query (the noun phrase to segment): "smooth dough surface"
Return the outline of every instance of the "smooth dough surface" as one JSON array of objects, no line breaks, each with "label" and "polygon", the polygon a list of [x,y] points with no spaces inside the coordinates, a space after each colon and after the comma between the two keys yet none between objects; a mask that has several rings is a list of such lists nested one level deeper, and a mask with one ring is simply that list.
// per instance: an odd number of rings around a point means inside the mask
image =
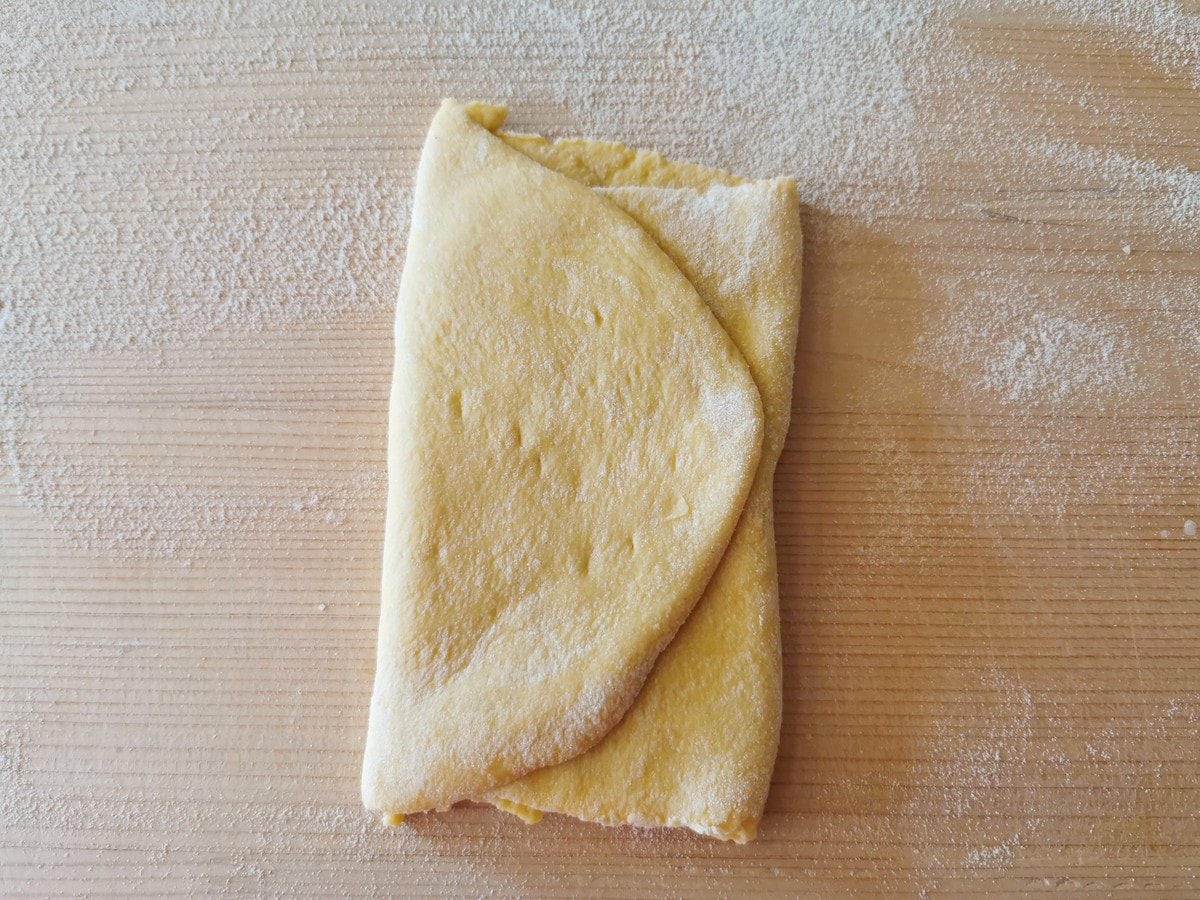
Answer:
[{"label": "smooth dough surface", "polygon": [[410,236],[396,315],[396,358],[389,413],[388,494],[379,643],[362,781],[364,803],[371,809],[400,814],[445,807],[574,758],[611,731],[638,695],[654,663],[698,601],[727,547],[758,471],[763,435],[763,408],[758,388],[741,352],[680,268],[620,205],[510,146],[495,135],[503,110],[447,101],[434,119],[419,163]]},{"label": "smooth dough surface", "polygon": [[603,192],[638,221],[693,283],[745,355],[762,396],[766,422],[762,459],[747,505],[723,559],[698,606],[663,654],[629,713],[599,745],[567,763],[535,772],[486,796],[496,804],[526,818],[550,810],[605,824],[674,825],[741,842],[753,838],[764,807],[779,738],[781,702],[778,596],[772,510],[773,475],[789,423],[801,269],[801,237],[796,193],[790,181],[746,182],[693,166],[674,166],[658,156],[598,142],[545,142],[521,137],[513,144],[593,185],[645,183],[654,187],[619,187]]}]

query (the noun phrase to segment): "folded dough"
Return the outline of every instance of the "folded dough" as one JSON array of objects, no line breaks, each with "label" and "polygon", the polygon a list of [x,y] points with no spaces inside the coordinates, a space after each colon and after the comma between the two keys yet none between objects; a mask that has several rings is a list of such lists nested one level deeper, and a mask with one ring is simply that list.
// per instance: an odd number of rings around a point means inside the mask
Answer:
[{"label": "folded dough", "polygon": [[679,266],[744,353],[762,396],[766,423],[762,458],[747,505],[724,557],[697,608],[665,651],[626,717],[594,748],[567,763],[538,771],[488,794],[486,799],[525,818],[536,818],[536,811],[556,811],[607,824],[676,825],[740,842],[753,838],[763,810],[778,743],[781,705],[778,600],[772,509],[772,478],[788,427],[799,302],[801,240],[798,205],[791,181],[779,180],[737,184],[725,174],[666,162],[661,157],[599,142],[575,141],[550,144],[535,138],[514,137],[511,142],[545,163],[597,187],[614,183],[665,185],[604,190],[605,196],[631,214]]},{"label": "folded dough", "polygon": [[509,784],[526,773],[572,760],[610,732],[637,697],[656,659],[694,608],[726,549],[757,472],[763,435],[763,403],[743,355],[678,266],[618,203],[508,145],[495,135],[503,110],[447,101],[435,117],[419,163],[409,243],[396,314],[396,356],[389,415],[388,496],[378,653],[363,772],[363,799],[368,807],[395,815],[443,807]]}]

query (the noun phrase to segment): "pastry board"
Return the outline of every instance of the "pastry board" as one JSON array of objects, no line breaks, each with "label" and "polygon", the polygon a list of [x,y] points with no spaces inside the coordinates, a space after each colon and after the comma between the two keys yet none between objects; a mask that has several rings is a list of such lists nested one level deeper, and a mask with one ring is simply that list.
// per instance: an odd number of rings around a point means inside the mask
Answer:
[{"label": "pastry board", "polygon": [[[1109,159],[1153,159],[1166,180],[1116,174],[1084,154],[1072,181],[984,171],[987,161],[938,142],[911,208],[896,202],[860,215],[824,198],[805,206],[806,259],[792,426],[775,482],[785,678],[784,733],[760,839],[741,847],[680,832],[600,828],[549,815],[538,827],[472,804],[388,829],[362,811],[357,795],[378,605],[392,304],[403,254],[407,194],[427,122],[443,93],[487,90],[473,53],[508,71],[514,128],[565,135],[580,127],[575,101],[538,88],[563,61],[527,55],[472,13],[477,45],[446,39],[444,20],[338,17],[337,6],[301,27],[303,49],[278,50],[283,22],[239,20],[229,9],[212,29],[148,14],[101,24],[106,49],[36,70],[101,86],[97,93],[42,85],[51,111],[12,117],[6,153],[47,164],[6,182],[17,205],[2,273],[0,352],[31,357],[0,393],[8,466],[0,470],[0,894],[7,896],[714,896],[1187,895],[1200,889],[1200,447],[1197,229],[1200,97],[1187,76],[1103,23],[1061,25],[1034,13],[977,11],[958,29],[980,57],[1029,69],[1126,112],[1110,119],[1029,86],[979,94]],[[11,328],[28,297],[66,287],[85,308],[91,287],[119,308],[120,341],[68,318],[60,343]],[[62,261],[51,225],[64,208],[81,212],[78,258]],[[954,130],[962,97],[927,98],[922,127]],[[1165,217],[1124,215],[1142,187],[1177,197]],[[963,319],[1002,295],[1026,298],[1018,316]],[[186,231],[140,233],[148,217],[190,222]],[[295,264],[307,233],[329,257]],[[150,316],[174,290],[198,304]],[[166,166],[142,191],[120,174]],[[177,64],[202,74],[185,83],[161,75]],[[609,105],[640,101],[632,78]],[[79,170],[68,180],[52,164],[75,154]],[[358,185],[360,193],[322,193],[325,183]],[[149,270],[126,264],[142,252],[160,260]],[[458,60],[470,72],[444,83]],[[168,323],[144,340],[144,322]]]}]

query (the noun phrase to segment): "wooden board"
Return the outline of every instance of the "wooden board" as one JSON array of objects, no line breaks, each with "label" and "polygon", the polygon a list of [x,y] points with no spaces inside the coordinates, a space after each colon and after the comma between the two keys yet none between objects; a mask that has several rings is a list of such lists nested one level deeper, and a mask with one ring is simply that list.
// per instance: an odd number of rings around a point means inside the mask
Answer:
[{"label": "wooden board", "polygon": [[[776,482],[786,690],[782,745],[761,839],[743,848],[680,833],[597,828],[552,816],[534,829],[493,810],[470,806],[387,830],[360,811],[357,781],[375,646],[391,310],[386,299],[347,305],[339,314],[258,319],[262,331],[219,328],[170,346],[86,349],[39,361],[39,380],[23,386],[18,456],[32,462],[0,479],[0,895],[518,896],[831,896],[839,894],[1193,894],[1200,890],[1200,547],[1188,522],[1200,519],[1198,359],[1154,343],[1174,321],[1195,328],[1197,245],[1112,216],[1112,185],[988,181],[966,158],[936,169],[915,211],[892,210],[869,225],[811,207],[793,425]],[[55,153],[54,135],[179,136],[154,126],[242,106],[269,117],[296,105],[336,111],[336,129],[287,131],[266,145],[176,142],[160,150],[181,175],[155,197],[110,192],[92,168],[73,183],[127,242],[150,204],[193,203],[188,174],[203,154],[227,154],[230,188],[216,214],[240,208],[239,171],[286,185],[336,172],[394,172],[402,193],[442,88],[420,56],[349,58],[222,79],[221,54],[271,44],[280,25],[234,26],[220,38],[149,41],[135,28],[126,58],[80,59],[77,69],[106,84],[128,68],[136,90],[122,105],[57,109],[48,123],[18,122],[41,136],[32,153]],[[979,52],[1048,69],[1064,83],[1102,91],[1140,109],[1147,127],[1132,135],[1068,105],[1052,110],[1058,132],[1200,168],[1200,100],[1192,86],[1095,36],[998,13],[973,19],[968,36]],[[963,300],[997,283],[1037,293],[1043,324],[1091,302],[1133,351],[1133,369],[1052,371],[982,367],[964,387],[977,333],[953,331]],[[215,77],[185,93],[137,75],[186,52],[207,54]],[[522,126],[538,130],[569,126],[570,111],[511,96]],[[395,288],[399,253],[356,263],[375,293]],[[1029,88],[995,100],[1040,115],[1057,101]],[[400,24],[370,31],[418,49],[428,34]],[[271,276],[304,302],[329,298],[280,271]],[[153,304],[155,286],[133,278],[127,303]],[[1170,276],[1176,292],[1152,306],[1146,287]],[[337,43],[337,29],[316,28],[313,47]]]}]

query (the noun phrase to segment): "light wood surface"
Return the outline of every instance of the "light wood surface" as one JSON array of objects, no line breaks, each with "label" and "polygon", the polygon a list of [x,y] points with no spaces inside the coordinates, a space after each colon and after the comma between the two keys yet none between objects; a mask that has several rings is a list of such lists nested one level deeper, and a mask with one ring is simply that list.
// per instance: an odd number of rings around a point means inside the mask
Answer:
[{"label": "light wood surface", "polygon": [[[76,896],[748,896],[1108,894],[1183,896],[1200,892],[1200,546],[1183,524],[1200,518],[1198,358],[1138,351],[1138,389],[1086,403],[1021,403],[955,385],[962,368],[935,343],[957,297],[982,278],[1057,289],[1046,299],[1085,297],[1143,343],[1176,313],[1194,326],[1200,256],[1188,240],[1163,240],[1115,218],[1097,184],[984,183],[965,159],[925,187],[921,211],[860,225],[806,209],[808,241],[793,423],[776,482],[786,693],[783,736],[762,836],[743,848],[680,833],[597,828],[552,816],[533,829],[495,810],[468,806],[385,830],[359,809],[357,780],[373,662],[382,518],[385,409],[391,352],[388,304],[246,336],[218,331],[163,356],[150,350],[100,351],[54,361],[54,377],[35,385],[37,429],[20,437],[114,460],[86,468],[81,492],[136,482],[184,491],[219,489],[253,500],[223,539],[192,536],[185,518],[150,552],[144,534],[120,544],[77,533],[28,498],[11,472],[0,491],[0,894]],[[365,57],[348,64],[208,87],[210,101],[302,98],[342,110],[339,129],[267,148],[245,145],[229,157],[260,172],[384,171],[410,179],[426,123],[442,91],[422,63]],[[1137,103],[1148,124],[1134,135],[1065,108],[1052,110],[1060,131],[1200,169],[1200,99],[1186,79],[1166,77],[1105,43],[1004,15],[972,25],[977,46]],[[521,126],[538,131],[570,124],[565,111],[510,97]],[[1139,304],[1139,287],[1165,272],[1180,278],[1175,311]],[[138,108],[167,115],[196,99],[147,84]],[[89,129],[152,128],[145,120],[90,114]],[[1097,296],[1086,279],[1103,268],[1126,299]],[[104,195],[109,217],[135,216],[139,198]],[[1001,99],[1016,109],[1053,106],[1054,100],[1016,93]],[[169,151],[185,170],[189,155],[231,150],[181,145]],[[378,260],[378,284],[395,286],[397,261]],[[229,38],[266,41],[269,28]]]}]

